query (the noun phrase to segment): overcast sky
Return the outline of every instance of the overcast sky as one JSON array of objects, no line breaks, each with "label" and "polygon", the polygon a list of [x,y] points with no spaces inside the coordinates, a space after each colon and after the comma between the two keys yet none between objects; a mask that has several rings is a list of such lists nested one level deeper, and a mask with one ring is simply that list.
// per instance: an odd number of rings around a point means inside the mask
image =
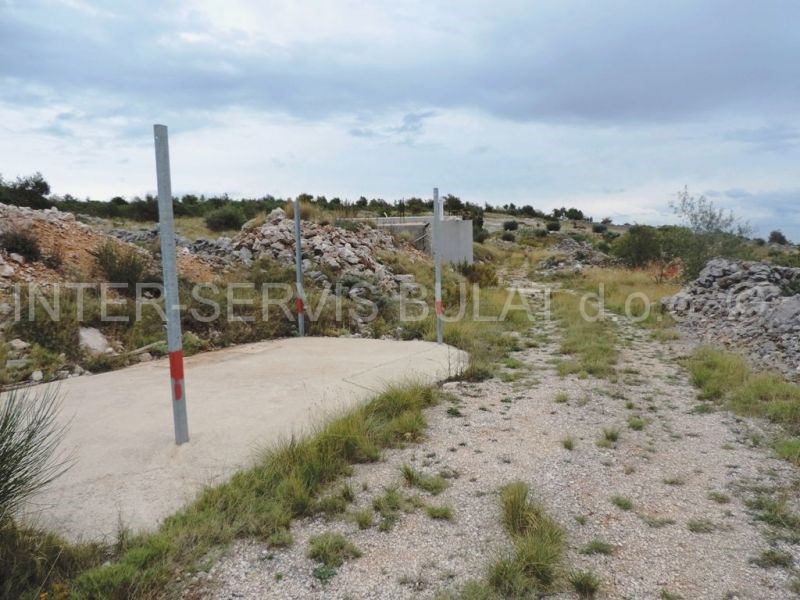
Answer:
[{"label": "overcast sky", "polygon": [[152,123],[169,125],[174,192],[285,196],[306,192],[346,198],[429,196],[432,186],[474,202],[531,204],[543,209],[572,204],[599,218],[610,215],[617,221],[657,223],[671,220],[668,202],[684,186],[740,213],[763,235],[775,227],[800,240],[800,1],[595,1],[303,1],[223,0],[179,1],[0,0],[0,174],[7,179],[41,170],[56,193],[97,198],[142,195],[155,189]]}]

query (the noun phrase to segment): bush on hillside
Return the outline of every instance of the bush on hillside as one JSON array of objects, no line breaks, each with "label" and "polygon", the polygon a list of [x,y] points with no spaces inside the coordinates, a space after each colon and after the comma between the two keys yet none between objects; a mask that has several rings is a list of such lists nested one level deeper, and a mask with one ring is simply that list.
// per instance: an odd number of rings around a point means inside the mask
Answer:
[{"label": "bush on hillside", "polygon": [[508,220],[510,221],[505,221],[503,224],[503,229],[506,231],[514,231],[518,229],[519,225],[519,223],[515,220]]},{"label": "bush on hillside", "polygon": [[120,293],[135,297],[137,283],[153,283],[159,279],[149,273],[147,258],[138,252],[136,248],[123,246],[109,239],[91,253],[95,259],[95,269],[110,283],[127,285],[126,289],[119,289]]},{"label": "bush on hillside", "polygon": [[29,261],[38,261],[41,257],[41,250],[37,239],[35,235],[31,230],[19,228],[13,228],[0,235],[0,244],[8,253],[16,253],[22,256]]},{"label": "bush on hillside", "polygon": [[245,222],[246,218],[242,211],[237,207],[232,205],[228,205],[212,211],[207,214],[205,218],[206,226],[211,230],[217,232],[228,230],[239,230]]},{"label": "bush on hillside", "polygon": [[787,238],[780,230],[775,230],[769,233],[769,243],[782,245],[786,245],[789,243]]},{"label": "bush on hillside", "polygon": [[482,287],[493,287],[498,285],[498,278],[496,270],[494,266],[488,263],[476,263],[470,264],[463,262],[457,265],[458,271],[468,279],[472,283],[476,283]]},{"label": "bush on hillside", "polygon": [[549,221],[546,223],[546,227],[547,231],[560,231],[561,227],[561,223],[558,221]]},{"label": "bush on hillside", "polygon": [[16,336],[58,354],[62,353],[68,358],[77,358],[80,352],[79,345],[79,330],[80,324],[77,317],[77,308],[74,295],[61,293],[56,303],[54,293],[41,290],[23,289],[20,295],[21,318],[14,322],[12,330]]},{"label": "bush on hillside", "polygon": [[479,243],[483,243],[489,236],[489,232],[485,229],[481,229],[473,231],[473,238],[475,242]]},{"label": "bush on hillside", "polygon": [[601,234],[607,231],[607,225],[602,223],[594,223],[592,226],[592,230],[594,233]]},{"label": "bush on hillside", "polygon": [[516,238],[515,239],[515,235],[512,232],[508,231],[504,231],[501,236],[501,240],[509,242],[514,242]]}]

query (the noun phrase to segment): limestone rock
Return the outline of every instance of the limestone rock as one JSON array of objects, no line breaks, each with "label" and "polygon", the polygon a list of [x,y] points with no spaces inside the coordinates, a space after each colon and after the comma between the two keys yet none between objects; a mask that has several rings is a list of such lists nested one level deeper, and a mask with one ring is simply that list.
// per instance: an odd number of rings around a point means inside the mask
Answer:
[{"label": "limestone rock", "polygon": [[98,355],[106,353],[113,350],[110,346],[106,337],[96,328],[88,328],[82,327],[79,331],[79,340],[80,346],[83,350],[92,355]]}]

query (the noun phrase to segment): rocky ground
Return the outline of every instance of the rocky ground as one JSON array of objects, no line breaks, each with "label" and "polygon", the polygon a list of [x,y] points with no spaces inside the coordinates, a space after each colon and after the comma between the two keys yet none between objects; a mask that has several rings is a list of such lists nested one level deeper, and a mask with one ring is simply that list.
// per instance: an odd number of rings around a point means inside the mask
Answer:
[{"label": "rocky ground", "polygon": [[682,329],[688,334],[716,344],[722,344],[741,349],[757,364],[763,368],[779,370],[792,379],[800,376],[800,268],[783,267],[756,262],[715,259],[708,263],[695,280],[677,294],[664,300],[664,306],[679,322]]},{"label": "rocky ground", "polygon": [[540,273],[551,275],[558,273],[573,272],[579,272],[586,268],[610,266],[617,262],[612,257],[596,249],[591,243],[584,241],[578,241],[570,237],[563,237],[560,241],[551,247],[549,255],[538,265]]},{"label": "rocky ground", "polygon": [[[522,340],[528,347],[514,354],[518,368],[506,369],[502,376],[480,383],[445,383],[454,400],[428,410],[429,429],[424,443],[386,452],[379,463],[357,466],[348,481],[356,497],[345,516],[301,520],[292,527],[293,545],[279,550],[251,540],[238,543],[202,577],[196,577],[189,596],[208,598],[434,598],[440,591],[456,591],[465,581],[483,577],[490,562],[511,547],[499,521],[497,488],[517,478],[529,483],[533,494],[568,533],[567,568],[592,570],[602,579],[601,598],[715,598],[784,599],[798,595],[796,567],[800,566],[800,548],[785,541],[792,536],[764,515],[756,499],[779,498],[798,486],[799,470],[773,457],[760,443],[766,433],[764,424],[697,408],[696,393],[677,359],[689,350],[687,341],[657,342],[647,331],[613,316],[622,342],[617,381],[558,376],[555,371],[560,335],[556,324],[538,320]],[[332,573],[319,570],[319,564],[307,557],[310,537],[331,531],[344,534],[362,553]],[[379,531],[377,524],[360,530],[351,514],[368,507],[392,485],[412,499],[390,532]],[[401,470],[405,463],[426,474],[445,476],[448,487],[436,496],[404,484]],[[452,507],[452,520],[433,520],[423,505]],[[607,542],[606,553],[585,553],[591,541]],[[620,432],[617,441],[598,444],[606,429]],[[575,598],[568,583],[550,597]],[[631,501],[627,511],[611,502],[616,495]]]}]

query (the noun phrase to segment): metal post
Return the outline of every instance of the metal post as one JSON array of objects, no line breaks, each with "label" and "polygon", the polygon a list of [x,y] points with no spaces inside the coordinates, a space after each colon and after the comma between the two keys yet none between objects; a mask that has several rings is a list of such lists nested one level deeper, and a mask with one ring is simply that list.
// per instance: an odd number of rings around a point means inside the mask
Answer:
[{"label": "metal post", "polygon": [[442,319],[443,311],[441,281],[441,217],[442,209],[439,198],[438,188],[434,188],[433,193],[433,224],[432,228],[433,236],[433,248],[435,271],[435,301],[436,323],[437,341],[440,345],[443,341],[443,323]]},{"label": "metal post", "polygon": [[177,445],[189,442],[183,362],[182,343],[180,321],[180,309],[177,278],[176,259],[168,141],[168,131],[166,126],[155,124],[154,129],[159,213],[159,229],[165,296],[165,310],[167,325],[167,342],[169,357],[175,439]]},{"label": "metal post", "polygon": [[304,318],[304,294],[303,281],[301,224],[300,204],[299,199],[294,199],[294,222],[295,244],[296,278],[297,297],[296,298],[296,309],[298,317],[298,330],[301,337],[305,335]]}]

